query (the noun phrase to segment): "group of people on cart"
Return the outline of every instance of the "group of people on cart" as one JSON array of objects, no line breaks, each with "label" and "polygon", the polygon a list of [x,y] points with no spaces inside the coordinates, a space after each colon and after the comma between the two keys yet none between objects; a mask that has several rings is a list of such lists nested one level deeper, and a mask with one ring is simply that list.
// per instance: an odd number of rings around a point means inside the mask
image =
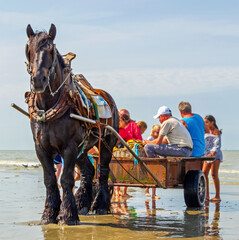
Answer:
[{"label": "group of people on cart", "polygon": [[[143,120],[137,123],[130,118],[130,113],[125,109],[119,109],[119,115],[120,119],[119,126],[119,134],[125,141],[134,140],[143,142],[145,152],[147,157],[151,158],[163,156],[164,157],[170,156],[181,157],[191,157],[214,156],[215,158],[211,161],[204,161],[202,170],[206,177],[207,187],[206,200],[210,200],[209,193],[209,183],[208,176],[210,169],[215,187],[215,197],[211,199],[211,201],[220,201],[220,185],[218,173],[220,164],[223,161],[221,147],[221,132],[218,128],[215,118],[211,115],[207,115],[204,119],[198,114],[192,112],[192,108],[190,102],[180,102],[178,106],[182,119],[178,120],[177,118],[173,117],[172,112],[168,106],[161,106],[153,119],[159,119],[161,126],[159,124],[153,125],[151,133],[147,140],[143,140],[142,135],[147,128],[147,124]],[[152,197],[157,199],[155,193],[155,189],[153,189]],[[127,195],[126,190],[128,189],[124,189],[122,195]],[[146,195],[150,196],[147,188],[146,190]]]}]

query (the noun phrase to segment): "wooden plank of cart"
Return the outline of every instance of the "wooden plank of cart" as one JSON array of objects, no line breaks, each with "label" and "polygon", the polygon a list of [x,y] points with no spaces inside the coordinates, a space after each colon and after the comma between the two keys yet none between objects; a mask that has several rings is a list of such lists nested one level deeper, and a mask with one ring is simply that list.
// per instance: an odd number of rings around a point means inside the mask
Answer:
[{"label": "wooden plank of cart", "polygon": [[[143,165],[137,162],[133,155],[125,149],[120,149],[114,152],[110,165],[109,184],[111,186],[143,187],[172,188],[184,188],[184,196],[185,202],[188,207],[200,207],[204,205],[206,193],[206,182],[205,177],[201,169],[202,169],[203,161],[208,160],[213,160],[213,157],[186,157],[148,158],[144,156],[146,155],[141,153],[140,159],[145,164],[151,172],[151,174],[149,172]],[[152,173],[160,183],[160,186],[152,176]]]}]

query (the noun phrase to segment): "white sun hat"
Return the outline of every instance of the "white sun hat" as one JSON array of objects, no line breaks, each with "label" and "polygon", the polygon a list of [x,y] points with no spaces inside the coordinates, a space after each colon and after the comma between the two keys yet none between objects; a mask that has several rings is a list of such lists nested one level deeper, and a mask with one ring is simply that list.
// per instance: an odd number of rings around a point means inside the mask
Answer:
[{"label": "white sun hat", "polygon": [[166,106],[161,106],[158,110],[157,114],[154,116],[154,119],[156,119],[160,117],[162,115],[171,114],[171,110]]}]

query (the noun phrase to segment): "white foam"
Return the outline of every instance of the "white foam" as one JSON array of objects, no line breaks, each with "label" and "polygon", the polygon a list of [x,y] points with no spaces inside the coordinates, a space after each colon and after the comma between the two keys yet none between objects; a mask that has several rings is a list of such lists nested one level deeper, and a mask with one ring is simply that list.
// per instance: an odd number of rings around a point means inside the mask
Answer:
[{"label": "white foam", "polygon": [[239,174],[239,170],[232,170],[220,169],[219,172],[222,173],[228,173],[231,174],[229,173],[234,174]]},{"label": "white foam", "polygon": [[41,164],[37,162],[33,162],[19,161],[8,161],[4,160],[6,161],[0,161],[0,165],[14,166],[18,166],[31,167],[40,167]]}]

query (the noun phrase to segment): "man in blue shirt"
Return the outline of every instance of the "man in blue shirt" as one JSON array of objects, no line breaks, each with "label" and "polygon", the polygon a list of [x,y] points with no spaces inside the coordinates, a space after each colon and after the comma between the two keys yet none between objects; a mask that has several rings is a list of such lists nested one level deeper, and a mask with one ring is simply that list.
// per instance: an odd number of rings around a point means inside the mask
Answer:
[{"label": "man in blue shirt", "polygon": [[199,115],[195,113],[192,113],[192,109],[190,103],[188,102],[180,102],[178,108],[180,112],[182,117],[181,121],[188,130],[191,136],[193,143],[193,151],[191,156],[194,157],[201,157],[204,153],[205,149],[204,130],[204,126],[205,124],[203,118]]}]

